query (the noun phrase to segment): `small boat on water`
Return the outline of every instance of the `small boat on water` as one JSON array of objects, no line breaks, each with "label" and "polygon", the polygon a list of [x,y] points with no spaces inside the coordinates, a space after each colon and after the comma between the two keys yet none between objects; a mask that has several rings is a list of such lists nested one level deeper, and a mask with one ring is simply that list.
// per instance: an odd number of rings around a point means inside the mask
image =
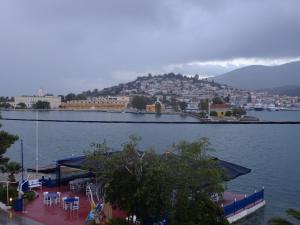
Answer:
[{"label": "small boat on water", "polygon": [[264,110],[264,106],[260,103],[256,103],[254,106],[254,110],[257,111],[263,111]]},{"label": "small boat on water", "polygon": [[269,111],[276,111],[277,110],[275,104],[270,104],[266,106],[266,110]]}]

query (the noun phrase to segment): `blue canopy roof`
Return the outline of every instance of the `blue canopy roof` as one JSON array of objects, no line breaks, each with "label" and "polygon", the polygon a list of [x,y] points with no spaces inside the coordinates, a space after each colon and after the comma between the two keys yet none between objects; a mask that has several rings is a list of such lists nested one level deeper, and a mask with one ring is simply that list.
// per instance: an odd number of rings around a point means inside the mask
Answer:
[{"label": "blue canopy roof", "polygon": [[[222,160],[221,160],[217,158],[212,158],[215,160],[217,160],[217,162],[219,165],[225,172],[227,176],[227,180],[232,180],[240,176],[247,174],[251,172],[251,169],[232,163]],[[57,163],[58,165],[63,166],[71,167],[72,168],[83,169],[84,166],[87,159],[86,160],[86,156],[80,156],[78,157],[74,157],[58,160]],[[118,152],[114,152],[112,153],[116,153]]]},{"label": "blue canopy roof", "polygon": [[251,169],[235,164],[225,161],[219,159],[215,159],[218,160],[218,163],[220,166],[225,172],[227,176],[227,179],[230,180],[234,179],[242,175],[243,175],[247,174],[251,172]]}]

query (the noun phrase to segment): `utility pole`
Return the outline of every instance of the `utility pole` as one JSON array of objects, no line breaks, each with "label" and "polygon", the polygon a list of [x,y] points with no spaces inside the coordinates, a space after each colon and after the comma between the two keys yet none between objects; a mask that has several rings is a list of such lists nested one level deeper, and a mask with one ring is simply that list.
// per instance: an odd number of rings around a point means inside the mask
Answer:
[{"label": "utility pole", "polygon": [[23,141],[21,138],[21,160],[22,174],[22,183],[24,180],[24,162],[23,147]]},{"label": "utility pole", "polygon": [[39,136],[38,132],[39,134],[38,123],[38,110],[36,110],[36,179],[38,176],[38,172],[39,168],[38,164],[39,156]]},{"label": "utility pole", "polygon": [[208,100],[208,115],[209,121],[211,119],[210,114],[210,109],[211,103],[209,98]]}]

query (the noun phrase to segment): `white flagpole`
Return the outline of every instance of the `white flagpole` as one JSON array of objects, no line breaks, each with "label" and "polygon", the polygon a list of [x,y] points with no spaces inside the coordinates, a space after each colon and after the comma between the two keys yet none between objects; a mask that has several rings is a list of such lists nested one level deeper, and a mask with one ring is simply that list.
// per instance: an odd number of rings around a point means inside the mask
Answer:
[{"label": "white flagpole", "polygon": [[38,170],[39,168],[38,164],[39,156],[39,148],[38,144],[39,140],[39,136],[38,131],[39,133],[38,126],[38,110],[36,110],[36,179],[38,176]]}]

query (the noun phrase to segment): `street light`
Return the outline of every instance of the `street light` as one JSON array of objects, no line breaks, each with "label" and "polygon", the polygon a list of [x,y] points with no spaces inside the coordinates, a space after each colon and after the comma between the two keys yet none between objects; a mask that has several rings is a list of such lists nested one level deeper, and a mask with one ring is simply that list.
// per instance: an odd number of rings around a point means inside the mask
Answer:
[{"label": "street light", "polygon": [[24,180],[24,164],[23,149],[23,141],[21,138],[21,160],[22,174],[22,179],[21,184]]}]

